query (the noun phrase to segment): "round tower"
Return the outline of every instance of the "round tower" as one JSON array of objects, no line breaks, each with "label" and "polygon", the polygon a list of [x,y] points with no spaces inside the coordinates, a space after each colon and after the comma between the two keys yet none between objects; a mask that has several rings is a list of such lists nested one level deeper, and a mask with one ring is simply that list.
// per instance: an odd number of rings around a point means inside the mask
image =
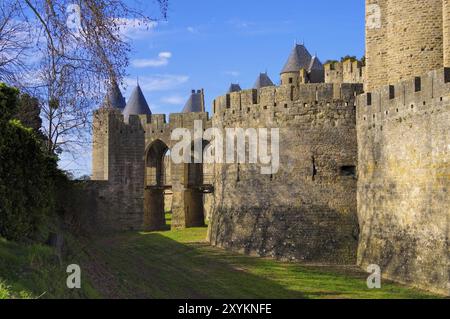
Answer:
[{"label": "round tower", "polygon": [[367,62],[366,89],[370,90],[378,86],[392,83],[418,75],[424,74],[428,71],[442,67],[444,59],[443,38],[443,0],[366,0],[366,52]]},{"label": "round tower", "polygon": [[450,67],[450,0],[443,0],[443,31],[444,53],[444,66],[446,67]]},{"label": "round tower", "polygon": [[383,84],[387,81],[387,62],[386,62],[388,46],[387,41],[387,20],[388,0],[366,0],[366,68],[365,89],[369,91]]},{"label": "round tower", "polygon": [[280,74],[281,78],[281,85],[298,85],[300,81],[300,70],[308,70],[311,65],[312,58],[313,58],[304,45],[296,44],[293,49],[289,57]]},{"label": "round tower", "polygon": [[443,66],[443,39],[442,0],[389,0],[388,13],[388,42],[390,47],[390,51],[388,57],[388,75],[390,83],[394,83],[400,80],[423,74],[431,70],[439,68]]}]

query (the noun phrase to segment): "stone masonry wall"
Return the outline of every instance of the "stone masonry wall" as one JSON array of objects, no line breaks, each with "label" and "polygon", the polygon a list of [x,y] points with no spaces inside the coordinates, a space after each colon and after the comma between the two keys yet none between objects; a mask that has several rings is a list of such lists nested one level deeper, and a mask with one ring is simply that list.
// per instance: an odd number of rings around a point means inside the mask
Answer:
[{"label": "stone masonry wall", "polygon": [[350,264],[355,262],[358,237],[358,225],[356,215],[356,180],[353,174],[356,166],[355,95],[361,91],[361,85],[305,84],[292,92],[289,86],[271,87],[234,93],[217,99],[214,103],[213,127],[280,128],[280,171],[272,175],[261,175],[259,164],[216,164],[214,204],[208,236],[211,244],[255,255],[302,261]]},{"label": "stone masonry wall", "polygon": [[388,36],[387,19],[387,13],[386,15],[389,0],[366,0],[366,71],[366,78],[364,84],[365,90],[370,90],[380,85],[387,84],[388,80],[388,65],[387,61],[388,49],[387,34]]},{"label": "stone masonry wall", "polygon": [[443,0],[443,36],[444,60],[444,66],[446,67],[450,67],[450,0]]},{"label": "stone masonry wall", "polygon": [[[124,123],[123,116],[118,110],[105,108],[97,111],[94,115],[93,180],[88,186],[89,192],[96,195],[97,201],[95,205],[95,209],[100,221],[99,228],[107,230],[122,230],[141,229],[143,221],[144,181],[144,133],[141,121],[146,121],[146,116],[140,118],[136,116],[130,116],[129,124]],[[101,123],[100,127],[95,125]]]},{"label": "stone masonry wall", "polygon": [[[162,141],[170,150],[176,141],[171,141],[172,130],[176,128],[186,128],[193,133],[194,121],[201,120],[205,130],[212,125],[207,113],[183,113],[171,114],[169,122],[166,122],[165,115],[160,114],[136,116],[130,116],[126,124],[122,114],[116,109],[102,108],[94,114],[93,173],[93,181],[87,185],[87,193],[96,195],[88,198],[97,198],[94,205],[101,229],[110,230],[128,230],[132,229],[149,230],[162,229],[164,222],[164,200],[168,198],[163,194],[163,190],[154,190],[146,188],[147,173],[146,168],[146,159],[150,146],[156,141]],[[204,214],[201,197],[204,197],[210,207],[211,195],[203,195],[188,188],[186,180],[187,165],[170,162],[171,179],[167,182],[173,194],[170,199],[172,211],[172,229],[203,225],[204,221]],[[162,218],[155,225],[155,208],[161,207]]]},{"label": "stone masonry wall", "polygon": [[421,287],[449,294],[449,263],[450,173],[450,69],[440,69],[421,77],[398,83],[394,86],[386,86],[360,96],[358,100],[357,128],[358,132],[358,214],[361,232],[358,254],[358,264],[365,267],[369,264],[377,264],[381,267],[383,276]]},{"label": "stone masonry wall", "polygon": [[[443,0],[367,0],[366,47],[367,69],[367,76],[366,89],[370,90],[384,84],[392,84],[396,82],[443,66]],[[374,23],[372,19],[378,19],[374,4],[379,6],[379,23]],[[409,12],[404,13],[407,7]]]},{"label": "stone masonry wall", "polygon": [[343,62],[332,62],[325,64],[324,68],[325,70],[325,83],[364,83],[364,73],[365,69],[360,61],[353,61],[350,59],[348,59]]}]

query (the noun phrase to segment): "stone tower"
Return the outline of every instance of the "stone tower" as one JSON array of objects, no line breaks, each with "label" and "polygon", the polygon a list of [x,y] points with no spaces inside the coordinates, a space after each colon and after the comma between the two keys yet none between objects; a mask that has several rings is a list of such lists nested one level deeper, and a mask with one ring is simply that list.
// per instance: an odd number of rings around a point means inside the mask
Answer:
[{"label": "stone tower", "polygon": [[191,91],[191,95],[185,105],[182,111],[182,113],[201,112],[205,112],[205,104],[204,93],[203,89],[201,90],[193,90]]},{"label": "stone tower", "polygon": [[265,87],[274,86],[274,84],[273,82],[268,75],[266,71],[265,73],[260,73],[257,78],[253,87],[255,89],[259,89]]},{"label": "stone tower", "polygon": [[[393,84],[399,81],[443,66],[444,51],[443,38],[449,38],[448,32],[443,33],[443,7],[448,8],[448,0],[443,5],[443,0],[366,0],[366,54],[367,68],[366,89],[370,90],[378,86],[386,84]],[[405,8],[409,8],[408,13],[405,12]]]},{"label": "stone tower", "polygon": [[324,68],[318,57],[311,55],[304,45],[296,44],[288,58],[280,74],[281,78],[281,84],[295,86],[299,84],[310,83],[319,83],[324,82]]},{"label": "stone tower", "polygon": [[360,228],[358,255],[358,264],[365,268],[369,263],[381,266],[383,276],[420,287],[449,294],[449,244],[450,168],[448,164],[450,156],[449,139],[450,133],[450,94],[449,41],[449,0],[443,0],[381,0],[377,1],[369,0],[367,4],[367,40],[366,92],[357,98],[358,172],[358,217]]},{"label": "stone tower", "polygon": [[450,0],[443,0],[443,33],[444,37],[443,41],[444,45],[444,66],[446,67],[450,67]]}]

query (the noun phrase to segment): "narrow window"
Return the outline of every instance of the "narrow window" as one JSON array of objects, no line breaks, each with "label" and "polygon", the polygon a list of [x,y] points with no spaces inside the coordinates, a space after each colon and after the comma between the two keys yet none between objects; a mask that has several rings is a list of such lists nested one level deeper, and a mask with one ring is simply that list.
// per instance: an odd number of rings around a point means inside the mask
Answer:
[{"label": "narrow window", "polygon": [[240,163],[238,163],[237,166],[237,173],[236,182],[240,182]]},{"label": "narrow window", "polygon": [[316,174],[317,176],[317,170],[315,161],[315,157],[313,156],[311,157],[312,163],[312,178],[313,182],[315,179]]},{"label": "narrow window", "polygon": [[340,169],[340,174],[341,176],[345,176],[356,177],[356,166],[350,165],[346,166],[342,166]]}]

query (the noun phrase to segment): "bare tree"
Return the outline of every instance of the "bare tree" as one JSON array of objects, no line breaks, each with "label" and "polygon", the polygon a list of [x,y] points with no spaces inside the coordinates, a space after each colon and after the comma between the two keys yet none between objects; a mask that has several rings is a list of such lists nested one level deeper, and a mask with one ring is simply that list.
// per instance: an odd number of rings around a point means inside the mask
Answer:
[{"label": "bare tree", "polygon": [[[15,9],[6,15],[9,21],[5,26],[26,26],[33,33],[34,45],[31,50],[34,56],[33,62],[26,66],[25,74],[21,74],[21,78],[28,79],[27,83],[21,84],[26,91],[39,98],[43,120],[43,130],[45,134],[49,153],[61,151],[70,151],[72,145],[80,145],[88,143],[89,120],[92,109],[102,101],[105,89],[112,81],[119,83],[123,80],[128,62],[129,44],[121,35],[121,29],[131,22],[149,26],[154,20],[144,14],[142,10],[130,7],[120,0],[5,0],[4,5]],[[15,41],[14,35],[18,32],[12,30],[8,41],[10,49],[18,55],[8,54],[12,59],[4,59],[4,66],[14,63],[18,66],[25,63],[20,58],[29,47],[20,46],[14,47]],[[156,1],[164,19],[168,0],[158,0]],[[1,73],[1,61],[0,63],[0,79],[8,81],[8,77]]]},{"label": "bare tree", "polygon": [[5,2],[1,2],[0,5],[0,79],[11,84],[16,84],[18,81],[17,74],[23,72],[26,68],[26,54],[32,43],[31,39],[27,36],[30,34],[29,27],[26,23],[21,23],[14,19],[18,16],[20,8],[17,4],[12,4],[10,5]]}]

